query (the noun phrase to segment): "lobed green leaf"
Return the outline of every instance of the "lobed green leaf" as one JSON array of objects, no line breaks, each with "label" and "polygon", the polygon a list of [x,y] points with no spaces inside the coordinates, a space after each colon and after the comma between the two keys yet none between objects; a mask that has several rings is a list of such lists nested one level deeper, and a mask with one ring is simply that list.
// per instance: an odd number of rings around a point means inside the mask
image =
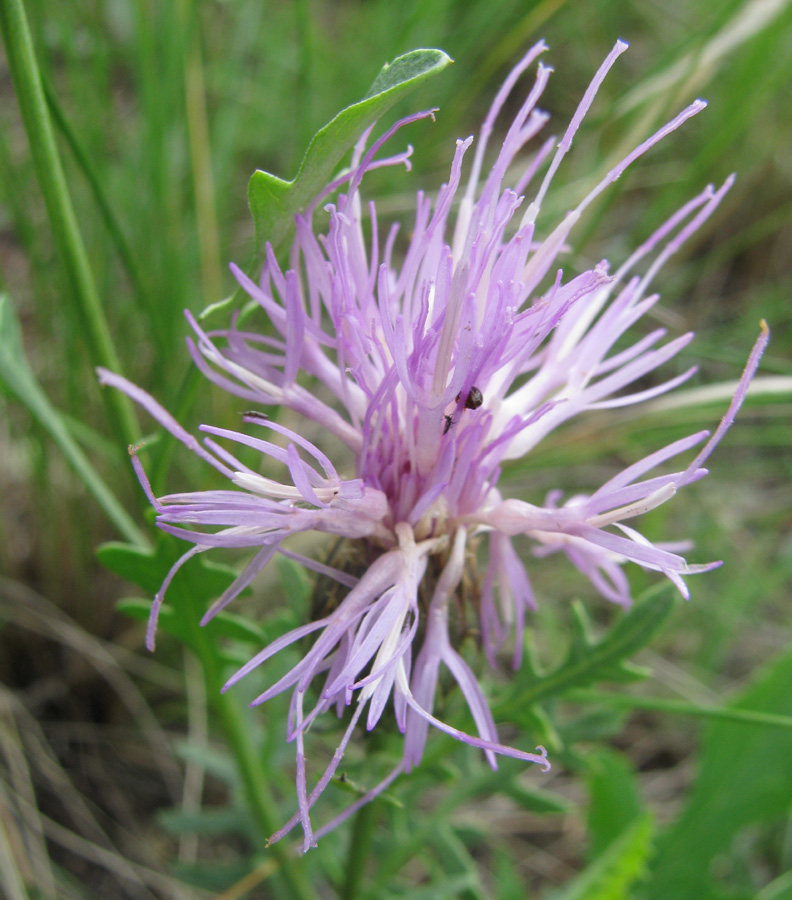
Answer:
[{"label": "lobed green leaf", "polygon": [[528,660],[528,688],[522,681],[518,692],[498,705],[496,711],[499,716],[507,717],[525,707],[563,695],[571,690],[603,681],[629,681],[646,676],[647,672],[632,665],[628,659],[651,641],[668,618],[676,602],[671,585],[662,585],[650,591],[619,618],[600,641],[593,640],[583,606],[577,603],[574,608],[573,631],[567,656],[564,662],[554,670],[546,674],[540,673],[532,659]]},{"label": "lobed green leaf", "polygon": [[[177,573],[170,585],[158,619],[158,628],[194,649],[196,633],[195,609],[206,609],[234,580],[237,574],[232,568],[208,562],[198,555]],[[153,552],[133,545],[116,542],[105,543],[98,548],[97,557],[103,565],[121,577],[139,586],[152,595],[158,591],[172,566],[179,558],[179,548],[175,541],[163,534]],[[216,615],[205,627],[211,638],[224,637],[237,641],[261,645],[267,641],[264,631],[246,618],[225,611]],[[148,621],[152,601],[138,598],[125,598],[116,605],[120,611],[139,621]],[[222,651],[218,645],[215,652],[221,657]]]}]

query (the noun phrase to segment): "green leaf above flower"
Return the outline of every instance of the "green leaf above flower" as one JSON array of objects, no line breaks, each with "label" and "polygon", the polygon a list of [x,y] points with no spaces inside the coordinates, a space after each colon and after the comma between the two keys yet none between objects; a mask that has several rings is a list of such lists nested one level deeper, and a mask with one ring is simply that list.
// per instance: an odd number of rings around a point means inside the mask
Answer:
[{"label": "green leaf above flower", "polygon": [[255,171],[248,185],[248,200],[255,227],[256,251],[259,255],[267,240],[277,247],[292,230],[294,215],[313,199],[329,180],[338,163],[364,131],[396,103],[418,87],[428,78],[443,70],[452,60],[445,52],[435,49],[418,49],[398,57],[383,67],[364,98],[342,110],[312,137],[295,179],[288,181],[261,170]]}]

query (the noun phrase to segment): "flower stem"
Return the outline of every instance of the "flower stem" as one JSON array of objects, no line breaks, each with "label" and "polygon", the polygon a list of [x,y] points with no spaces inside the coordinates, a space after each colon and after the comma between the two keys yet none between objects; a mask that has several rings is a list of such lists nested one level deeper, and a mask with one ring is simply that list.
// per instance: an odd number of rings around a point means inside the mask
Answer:
[{"label": "flower stem", "polygon": [[[208,699],[219,717],[226,740],[233,754],[247,804],[262,843],[275,831],[277,826],[273,812],[277,808],[265,776],[263,761],[252,741],[249,726],[235,697],[221,692],[223,681],[220,662],[215,647],[199,623],[201,613],[192,599],[192,592],[187,592],[192,606],[188,614],[193,626],[193,646],[200,660],[203,671]],[[280,875],[288,887],[291,896],[300,900],[317,900],[316,893],[289,849],[280,843],[267,849],[278,863]]]},{"label": "flower stem", "polygon": [[365,870],[365,864],[370,852],[373,835],[373,828],[372,815],[377,801],[373,801],[361,807],[355,816],[349,846],[346,869],[346,876],[339,895],[340,900],[353,900],[358,896],[358,892]]},{"label": "flower stem", "polygon": [[[275,807],[275,801],[264,776],[262,763],[252,743],[249,732],[237,702],[229,695],[219,693],[219,685],[210,683],[206,686],[212,693],[215,708],[221,719],[226,738],[232,749],[249,808],[262,835],[271,835],[277,827],[272,811]],[[290,888],[292,896],[301,900],[315,900],[316,894],[286,845],[275,844],[267,851],[275,857],[280,867],[280,872]]]},{"label": "flower stem", "polygon": [[[28,138],[37,178],[45,202],[53,236],[66,268],[77,312],[84,330],[92,363],[119,373],[120,365],[96,288],[85,248],[79,229],[59,157],[26,15],[23,0],[0,0],[0,27],[5,45],[9,67],[16,87],[17,98]],[[103,392],[113,426],[126,445],[139,440],[138,426],[129,400],[120,391]]]}]

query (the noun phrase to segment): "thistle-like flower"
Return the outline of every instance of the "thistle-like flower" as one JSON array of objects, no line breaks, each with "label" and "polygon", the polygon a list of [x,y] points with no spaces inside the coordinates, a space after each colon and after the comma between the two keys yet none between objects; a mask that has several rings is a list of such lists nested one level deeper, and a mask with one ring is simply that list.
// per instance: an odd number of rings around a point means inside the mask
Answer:
[{"label": "thistle-like flower", "polygon": [[[272,435],[272,440],[206,425],[202,444],[186,432],[154,399],[119,376],[101,370],[100,379],[136,400],[167,430],[231,481],[233,488],[154,497],[137,456],[132,459],[162,529],[194,544],[168,576],[152,606],[147,642],[152,648],[158,609],[177,565],[213,547],[257,548],[245,570],[204,616],[205,623],[234,599],[279,552],[339,584],[342,602],[262,649],[228,681],[227,688],[290,644],[316,636],[301,661],[253,702],[291,690],[288,738],[296,743],[298,811],[273,841],[301,822],[307,850],[316,838],[421,761],[429,724],[483,751],[494,768],[497,753],[549,766],[544,747],[530,753],[500,744],[489,706],[474,674],[454,646],[449,625],[463,592],[490,662],[509,640],[515,669],[520,665],[526,615],[535,605],[531,582],[512,539],[525,536],[539,556],[561,551],[605,598],[624,606],[630,602],[625,562],[662,573],[687,597],[684,577],[719,564],[688,565],[677,545],[656,546],[626,522],[670,499],[678,489],[705,476],[704,463],[735,417],[768,339],[764,326],[729,409],[713,436],[703,431],[675,441],[630,466],[587,495],[548,494],[544,507],[501,495],[498,484],[502,466],[529,453],[550,431],[583,412],[635,405],[686,382],[695,368],[649,387],[630,388],[674,357],[691,339],[691,333],[667,341],[660,327],[628,344],[623,336],[658,300],[648,291],[658,269],[711,214],[733,181],[707,188],[677,211],[613,273],[606,261],[568,280],[556,266],[583,211],[640,156],[706,106],[698,99],[628,155],[556,225],[543,222],[542,206],[549,187],[602,81],[627,44],[618,42],[595,75],[559,144],[549,139],[517,166],[517,158],[549,118],[536,107],[551,71],[539,62],[533,86],[510,126],[490,169],[483,164],[496,117],[521,74],[547,49],[542,42],[533,47],[509,75],[485,119],[464,188],[461,174],[473,138],[457,142],[448,182],[433,201],[419,192],[409,244],[397,254],[397,225],[381,240],[374,203],[368,203],[367,239],[360,190],[362,176],[377,165],[407,164],[410,151],[382,159],[379,152],[397,130],[431,112],[406,117],[368,147],[368,133],[357,143],[350,170],[336,180],[298,217],[287,271],[282,270],[270,246],[258,284],[234,267],[239,284],[266,314],[279,338],[238,329],[205,332],[189,313],[191,357],[207,378],[256,407],[289,409],[304,422],[299,433],[255,410],[243,421]],[[403,759],[389,777],[319,832],[312,831],[310,810],[334,774],[363,711],[368,730],[376,725],[390,700],[404,740]],[[309,790],[303,741],[314,718],[334,707],[340,714],[353,706],[347,729],[328,767]],[[468,735],[435,718],[433,706],[441,666],[457,681],[479,734]],[[290,547],[290,537],[310,530],[345,542],[352,567],[302,556]],[[228,441],[254,449],[282,466],[282,481],[267,478],[232,455]],[[694,459],[672,474],[649,475],[658,466],[700,446]],[[330,223],[325,234],[314,234],[314,211],[325,200]],[[343,448],[336,466],[326,454],[322,432]]]}]

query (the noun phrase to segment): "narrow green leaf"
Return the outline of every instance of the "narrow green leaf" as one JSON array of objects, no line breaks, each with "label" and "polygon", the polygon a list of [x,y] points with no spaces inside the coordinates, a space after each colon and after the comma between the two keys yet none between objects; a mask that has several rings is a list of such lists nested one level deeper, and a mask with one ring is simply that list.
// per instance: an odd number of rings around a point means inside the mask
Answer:
[{"label": "narrow green leaf", "polygon": [[523,809],[530,812],[543,814],[560,813],[568,812],[573,806],[572,802],[563,796],[546,791],[525,787],[514,779],[512,779],[503,786],[501,793],[510,797]]},{"label": "narrow green leaf", "polygon": [[556,723],[547,713],[543,707],[537,704],[524,706],[513,718],[514,723],[523,731],[530,735],[532,740],[537,744],[544,745],[551,755],[561,752],[564,746],[565,742],[560,734]]},{"label": "narrow green leaf", "polygon": [[612,842],[618,838],[641,812],[642,805],[636,777],[629,761],[624,755],[606,747],[600,747],[586,755],[586,779],[589,795],[587,818],[589,841],[589,855],[592,860],[601,855]]},{"label": "narrow green leaf", "polygon": [[[589,705],[576,711],[574,715],[556,723],[556,732],[564,747],[568,748],[578,743],[606,742],[622,732],[627,716],[626,711],[620,709],[604,708],[593,705]],[[586,693],[574,691],[566,695],[565,699],[576,701],[579,693]]]},{"label": "narrow green leaf", "polygon": [[[409,896],[412,900],[449,900],[458,900],[461,896],[465,896],[466,891],[478,889],[477,878],[472,872],[436,879],[429,885],[410,889]],[[387,897],[403,897],[403,894],[389,893]]]},{"label": "narrow green leaf", "polygon": [[[722,895],[722,891],[711,881],[710,864],[716,856],[728,850],[739,833],[752,823],[787,815],[792,801],[792,730],[730,722],[716,722],[707,731],[699,758],[699,774],[688,803],[678,820],[660,840],[650,883],[646,891],[647,900],[709,900]],[[770,663],[732,705],[737,710],[746,709],[787,716],[792,715],[792,651]]]},{"label": "narrow green leaf", "polygon": [[0,387],[11,395],[26,408],[38,423],[49,435],[95,500],[124,538],[142,547],[148,546],[148,541],[116,497],[100,476],[65,426],[58,412],[53,406],[36,380],[25,355],[19,323],[8,296],[0,295]]},{"label": "narrow green leaf", "polygon": [[589,703],[602,703],[625,710],[636,709],[648,710],[751,725],[764,725],[779,728],[792,729],[792,716],[747,709],[739,709],[726,706],[703,706],[673,699],[639,696],[592,690],[575,690],[570,695],[570,699]]},{"label": "narrow green leaf", "polygon": [[178,757],[185,762],[193,762],[199,764],[208,773],[233,789],[239,786],[239,774],[236,768],[234,759],[227,750],[221,749],[217,746],[191,743],[187,739],[175,743],[175,751]]},{"label": "narrow green leaf", "polygon": [[192,863],[185,863],[177,860],[173,862],[172,867],[173,874],[186,884],[207,892],[212,895],[231,890],[238,883],[250,875],[251,871],[255,869],[255,861],[243,858],[228,861],[212,859],[207,861],[203,859]]},{"label": "narrow green leaf", "polygon": [[225,807],[199,809],[196,813],[177,809],[162,810],[157,817],[164,830],[171,834],[178,836],[190,834],[212,837],[234,834],[243,835],[250,829],[250,823],[248,817],[240,809]]},{"label": "narrow green leaf", "polygon": [[757,894],[754,900],[792,900],[792,872],[787,872],[772,882]]},{"label": "narrow green leaf", "polygon": [[[433,850],[439,861],[443,875],[442,879],[434,879],[436,892],[435,896],[452,896],[461,900],[485,900],[485,894],[479,876],[476,861],[466,847],[465,843],[448,822],[438,822],[432,840]],[[442,884],[445,880],[454,878],[457,873],[462,877],[466,876],[469,880],[467,887],[459,889],[455,894],[446,894],[442,889]]]},{"label": "narrow green leaf", "polygon": [[[361,797],[371,789],[371,785],[362,785],[349,778],[345,772],[340,775],[333,778],[330,784],[342,791],[353,795],[357,798]],[[377,796],[377,800],[385,803],[397,809],[403,808],[403,802],[391,792],[385,791]]]},{"label": "narrow green leaf", "polygon": [[[97,168],[90,158],[77,133],[62,110],[55,93],[46,80],[42,79],[42,84],[48,107],[54,123],[65,139],[90,188],[109,235],[114,244],[137,297],[141,304],[145,305],[152,320],[156,322],[157,308],[144,288],[140,271],[129,243],[111,204],[103,183],[97,172]],[[153,329],[155,338],[157,330]]]},{"label": "narrow green leaf", "polygon": [[396,103],[433,75],[443,70],[452,60],[441,50],[422,49],[412,51],[385,65],[364,98],[342,110],[314,136],[309,145],[297,174],[291,182],[257,169],[249,181],[248,200],[254,221],[257,253],[261,252],[265,242],[269,241],[276,247],[284,240],[293,226],[293,218],[324,186],[342,158],[363,132]]},{"label": "narrow green leaf", "polygon": [[639,670],[628,662],[630,657],[650,642],[664,623],[674,607],[676,601],[671,585],[661,585],[647,593],[620,617],[600,641],[595,643],[588,634],[582,606],[575,610],[576,623],[566,660],[557,668],[549,673],[531,675],[527,689],[521,687],[518,693],[499,704],[496,711],[499,716],[507,717],[525,707],[566,693],[575,688],[585,687],[597,682],[634,680],[644,675],[646,671]]},{"label": "narrow green leaf", "polygon": [[497,793],[510,798],[522,808],[528,811],[542,813],[566,813],[573,807],[573,802],[564,797],[547,791],[525,786],[518,778],[515,768],[505,763],[495,771],[484,771],[473,776],[455,769],[451,776],[459,783],[455,791],[462,791],[462,799],[456,805],[471,801],[478,797],[487,797]]},{"label": "narrow green leaf", "polygon": [[[119,373],[121,368],[72,203],[65,175],[61,163],[47,107],[35,52],[23,0],[5,0],[0,5],[0,30],[5,44],[7,61],[16,90],[16,95],[29,144],[36,174],[45,204],[54,242],[59,252],[72,288],[68,296],[83,325],[86,344],[92,363]],[[119,391],[105,392],[105,401],[112,421],[125,446],[139,440],[139,429],[131,401]]]},{"label": "narrow green leaf", "polygon": [[525,900],[526,893],[523,876],[518,866],[519,855],[515,854],[513,859],[508,852],[496,847],[491,848],[495,858],[493,883],[495,890],[495,900]]},{"label": "narrow green leaf", "polygon": [[[631,888],[644,874],[651,851],[654,828],[651,817],[647,814],[634,820],[610,846],[565,889],[552,895],[552,900],[627,900]],[[667,895],[667,900],[676,899],[675,895]]]}]

